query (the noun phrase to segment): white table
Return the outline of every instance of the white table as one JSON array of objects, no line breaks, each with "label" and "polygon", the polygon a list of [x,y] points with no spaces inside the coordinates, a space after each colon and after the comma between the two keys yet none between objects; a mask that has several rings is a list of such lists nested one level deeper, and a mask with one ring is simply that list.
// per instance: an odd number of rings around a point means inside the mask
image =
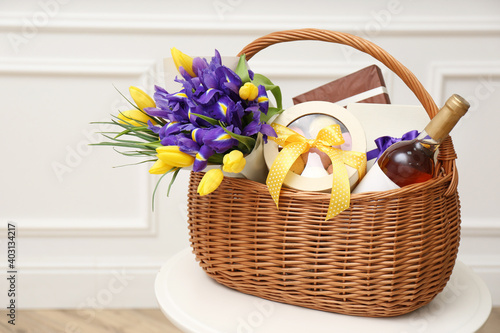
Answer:
[{"label": "white table", "polygon": [[429,304],[409,314],[390,318],[377,318],[357,317],[325,312],[270,301],[235,291],[220,284],[209,278],[195,260],[194,255],[189,248],[180,252],[169,260],[161,269],[156,278],[155,289],[159,304],[164,314],[180,329],[185,332],[208,333],[281,333],[308,332],[321,333],[325,332],[346,333],[354,332],[373,333],[419,333],[423,332],[450,333],[473,333],[482,326],[489,316],[492,305],[491,296],[485,284],[474,272],[461,262],[457,262],[453,273],[445,289]]}]

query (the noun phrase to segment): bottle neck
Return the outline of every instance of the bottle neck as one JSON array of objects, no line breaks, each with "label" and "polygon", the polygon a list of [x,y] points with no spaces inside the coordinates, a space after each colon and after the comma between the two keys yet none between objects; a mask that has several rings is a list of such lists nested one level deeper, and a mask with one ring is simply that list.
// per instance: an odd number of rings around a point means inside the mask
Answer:
[{"label": "bottle neck", "polygon": [[430,136],[425,129],[416,137],[415,141],[420,142],[424,147],[433,152],[436,151],[439,146],[445,138],[441,138],[435,139]]},{"label": "bottle neck", "polygon": [[428,124],[424,130],[430,138],[439,144],[448,136],[450,132],[460,119],[466,112],[470,106],[468,102],[458,95],[454,94],[449,98],[441,109]]}]

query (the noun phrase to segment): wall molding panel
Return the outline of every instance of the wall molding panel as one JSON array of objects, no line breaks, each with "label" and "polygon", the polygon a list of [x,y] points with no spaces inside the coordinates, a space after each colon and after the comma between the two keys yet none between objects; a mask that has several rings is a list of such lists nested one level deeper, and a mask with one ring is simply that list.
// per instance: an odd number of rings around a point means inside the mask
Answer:
[{"label": "wall molding panel", "polygon": [[158,267],[137,265],[136,267],[123,267],[101,268],[91,267],[87,269],[81,269],[73,267],[66,269],[20,269],[19,274],[22,278],[18,284],[19,292],[18,303],[22,309],[62,308],[81,310],[82,316],[89,311],[98,311],[104,308],[150,308],[155,307],[157,303],[154,293],[154,281],[158,271]]},{"label": "wall molding panel", "polygon": [[[461,245],[459,252],[459,258],[483,278],[489,288],[493,298],[494,305],[500,305],[500,270],[500,249],[498,245],[500,237],[500,218],[489,219],[467,216],[466,224],[463,223],[464,217],[462,219]],[[429,91],[438,104],[444,103],[447,96],[446,88],[450,81],[471,80],[477,81],[474,89],[464,96],[471,104],[471,110],[484,99],[489,99],[498,88],[497,83],[492,82],[493,79],[497,80],[500,76],[500,62],[495,60],[486,61],[462,61],[434,62],[430,64],[428,82]],[[474,247],[480,245],[484,252],[477,253]],[[487,115],[483,112],[482,116]],[[486,138],[485,142],[490,141]]]},{"label": "wall molding panel", "polygon": [[[148,170],[143,168],[133,169],[139,176],[143,176],[145,183],[140,191],[142,193],[140,206],[145,207],[143,218],[137,219],[98,219],[77,217],[73,218],[47,218],[41,217],[35,220],[18,218],[15,221],[18,226],[23,237],[115,237],[149,237],[156,236],[158,228],[158,213],[151,212],[150,195],[154,187],[155,180],[150,177],[141,175]],[[155,64],[155,60],[145,59],[132,59],[128,60],[116,59],[73,59],[35,58],[0,58],[0,75],[5,75],[27,77],[37,77],[41,76],[73,78],[77,77],[106,78],[119,77],[132,77],[132,82],[145,80]],[[5,233],[6,224],[1,224],[0,233]]]},{"label": "wall molding panel", "polygon": [[[402,19],[396,14],[393,19],[387,20],[379,18],[373,11],[370,16],[353,16],[317,15],[312,18],[302,15],[275,15],[271,14],[255,16],[251,15],[242,15],[236,12],[231,12],[226,15],[221,15],[215,10],[206,14],[178,14],[174,15],[164,14],[125,14],[121,13],[96,15],[95,13],[82,14],[74,13],[59,13],[38,28],[40,32],[73,33],[148,33],[159,34],[163,33],[216,34],[263,34],[271,31],[293,29],[299,27],[318,27],[325,29],[343,31],[353,33],[363,33],[381,35],[452,34],[463,34],[467,35],[478,34],[500,34],[500,22],[495,18],[485,18],[466,16],[457,17],[451,16],[443,16],[431,18],[425,17],[406,17]],[[30,18],[34,14],[29,12],[8,12],[0,14],[0,31],[20,32],[25,26],[26,18]]]},{"label": "wall molding panel", "polygon": [[437,103],[445,101],[444,90],[446,81],[450,79],[471,78],[478,78],[478,84],[481,84],[481,80],[486,80],[495,77],[500,77],[500,61],[484,61],[480,62],[474,61],[463,61],[461,62],[433,62],[430,66],[430,70],[428,83],[429,91]]},{"label": "wall molding panel", "polygon": [[35,76],[44,75],[49,76],[73,76],[108,77],[112,76],[135,77],[140,77],[154,65],[155,61],[147,59],[142,60],[103,59],[78,59],[30,58],[0,58],[0,74],[12,75]]},{"label": "wall molding panel", "polygon": [[466,226],[462,225],[462,237],[474,237],[495,238],[500,237],[500,219],[494,219],[496,220],[488,219],[479,219],[469,222]]},{"label": "wall molding panel", "polygon": [[[373,61],[367,62],[329,61],[319,61],[311,62],[299,60],[295,61],[286,60],[284,61],[271,61],[253,60],[252,58],[250,65],[251,69],[258,69],[259,72],[266,73],[266,76],[272,76],[273,78],[296,79],[308,78],[332,80],[337,77],[341,77],[363,68],[369,66],[378,61],[374,59]],[[380,65],[384,78],[391,76],[392,72],[386,68]],[[292,71],[289,69],[291,68],[295,69]]]},{"label": "wall molding panel", "polygon": [[[155,195],[155,211],[151,209],[152,194],[158,177],[148,174],[149,164],[116,169],[111,167],[136,162],[110,151],[82,149],[99,140],[95,132],[105,132],[104,126],[88,124],[109,119],[110,113],[130,107],[114,90],[113,85],[124,91],[130,86],[137,86],[152,95],[155,84],[166,86],[162,58],[170,56],[170,48],[175,47],[189,54],[217,47],[223,56],[270,32],[305,27],[347,32],[372,40],[395,56],[416,75],[439,105],[451,90],[475,96],[493,90],[487,85],[500,83],[500,2],[477,0],[472,7],[467,0],[456,0],[453,5],[432,1],[377,0],[340,3],[324,0],[298,5],[289,1],[194,0],[187,6],[152,0],[109,1],[25,0],[0,3],[0,83],[3,95],[2,121],[7,125],[0,144],[6,162],[0,166],[0,245],[6,245],[8,221],[17,224],[19,284],[19,308],[77,308],[85,319],[100,308],[157,308],[154,292],[154,280],[159,269],[172,255],[189,246],[189,231],[187,225],[187,188],[189,172],[181,171],[168,197],[166,193],[170,177],[165,177]],[[373,64],[381,68],[393,104],[417,104],[415,97],[395,74],[375,60],[354,49],[307,42],[275,46],[272,53],[263,52],[249,62],[251,69],[268,77],[282,88],[284,107],[290,107],[294,96]],[[467,136],[458,136],[464,159],[460,159],[462,220],[459,259],[478,273],[489,286],[495,305],[500,305],[500,223],[493,209],[497,203],[497,178],[489,181],[493,186],[474,183],[475,159],[468,157],[477,153],[485,154],[489,148],[471,142]],[[491,98],[484,98],[480,114],[457,130],[473,129],[481,131],[483,119],[491,119],[484,134],[485,142],[498,141],[491,130],[498,119],[498,85]],[[0,280],[6,282],[6,260],[0,262]],[[56,164],[71,170],[57,175]],[[480,199],[471,194],[479,190],[485,191]],[[67,157],[80,150],[80,159]]]},{"label": "wall molding panel", "polygon": [[[127,237],[153,237],[157,235],[158,225],[158,217],[153,214],[143,219],[135,219],[127,221],[122,219],[118,220],[102,219],[104,220],[87,219],[83,219],[75,221],[70,219],[37,219],[37,221],[24,220],[16,220],[16,224],[19,226],[20,234],[24,237],[29,237],[33,238],[42,237],[110,237],[114,238]],[[1,228],[2,233],[6,233],[5,228]]]}]

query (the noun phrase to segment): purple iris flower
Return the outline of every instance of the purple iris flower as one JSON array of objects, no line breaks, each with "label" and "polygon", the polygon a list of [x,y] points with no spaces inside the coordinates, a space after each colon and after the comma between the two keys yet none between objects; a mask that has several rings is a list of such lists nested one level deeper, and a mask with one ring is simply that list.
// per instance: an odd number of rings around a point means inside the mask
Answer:
[{"label": "purple iris flower", "polygon": [[217,49],[216,51],[215,49],[215,53],[214,58],[213,56],[209,65],[209,70],[211,71],[215,71],[218,67],[222,66],[222,62],[220,54]]},{"label": "purple iris flower", "polygon": [[235,139],[225,132],[223,128],[219,127],[215,127],[208,131],[203,139],[204,144],[218,153],[223,153],[231,148],[236,146],[240,143]]},{"label": "purple iris flower", "polygon": [[258,88],[258,92],[257,101],[259,108],[259,110],[263,113],[267,115],[268,110],[269,106],[269,99],[266,91],[264,86],[262,85],[261,84]]},{"label": "purple iris flower", "polygon": [[183,123],[176,121],[171,121],[162,127],[159,131],[160,139],[162,139],[167,136],[178,134],[184,132],[188,132],[192,131],[195,127],[193,124],[189,123]]},{"label": "purple iris flower", "polygon": [[221,91],[214,88],[210,88],[204,92],[199,98],[195,98],[195,101],[199,103],[200,104],[210,104],[214,101],[214,97],[216,98],[219,93],[220,95]]},{"label": "purple iris flower", "polygon": [[169,111],[158,108],[148,107],[149,108],[145,108],[144,110],[148,115],[156,117],[164,118],[170,120],[174,119],[173,118],[170,109]]},{"label": "purple iris flower", "polygon": [[243,130],[242,134],[245,136],[251,136],[259,132],[261,128],[260,119],[260,111],[257,110],[252,112],[252,120]]},{"label": "purple iris flower", "polygon": [[197,172],[198,171],[202,171],[207,166],[208,162],[208,158],[209,158],[215,153],[214,150],[209,147],[205,145],[200,148],[200,149],[198,153],[196,154],[194,163],[193,164],[193,171]]},{"label": "purple iris flower", "polygon": [[277,133],[275,131],[272,126],[266,123],[262,123],[264,124],[261,124],[260,133],[262,133],[264,142],[267,143],[267,140],[268,136],[273,137],[277,137]]},{"label": "purple iris flower", "polygon": [[204,71],[200,77],[201,77],[200,83],[207,89],[213,88],[214,89],[219,89],[219,85],[216,75],[215,77],[215,72]]},{"label": "purple iris flower", "polygon": [[277,135],[274,129],[269,125],[265,123],[261,123],[260,120],[260,111],[258,110],[254,110],[253,112],[253,116],[252,120],[243,130],[242,134],[245,136],[252,136],[257,133],[259,132],[263,134],[263,138],[265,143],[267,143],[267,137],[269,136],[276,137]]},{"label": "purple iris flower", "polygon": [[187,73],[187,71],[181,66],[178,68],[179,72],[184,79],[187,80],[191,79],[191,77],[189,73]]},{"label": "purple iris flower", "polygon": [[197,116],[198,115],[206,116],[210,117],[210,109],[202,105],[197,105],[197,106],[189,110],[189,121],[196,127],[209,127],[213,126],[210,123],[203,119]]},{"label": "purple iris flower", "polygon": [[195,142],[190,138],[189,134],[181,133],[181,134],[166,136],[160,141],[163,146],[178,146],[180,151],[194,156],[200,149],[200,145]]},{"label": "purple iris flower", "polygon": [[208,64],[206,60],[202,58],[197,57],[193,59],[192,68],[193,72],[199,76],[200,76],[200,71],[201,73],[204,69],[208,68]]},{"label": "purple iris flower", "polygon": [[148,123],[148,127],[153,133],[158,134],[159,134],[159,133],[161,129],[161,127],[156,126],[150,121],[152,120],[148,120],[147,125]]},{"label": "purple iris flower", "polygon": [[220,67],[216,69],[215,74],[217,78],[220,88],[224,93],[233,98],[239,99],[239,89],[242,84],[240,77],[236,75],[233,71],[226,67]]},{"label": "purple iris flower", "polygon": [[188,97],[186,92],[184,89],[176,93],[170,94],[163,88],[156,86],[154,97],[157,107],[155,108],[146,108],[145,110],[149,115],[159,117],[165,118],[171,121],[183,122],[188,121],[188,115],[189,109],[196,105]]},{"label": "purple iris flower", "polygon": [[[240,77],[232,70],[222,65],[220,54],[216,49],[215,53],[210,62],[201,58],[193,58],[193,72],[198,75],[192,78],[182,67],[178,68],[182,77],[174,80],[182,84],[182,89],[174,93],[169,93],[163,88],[156,86],[154,97],[156,104],[156,108],[145,108],[146,113],[152,116],[167,119],[167,124],[161,127],[148,123],[149,128],[159,136],[161,144],[166,146],[171,145],[179,146],[180,150],[196,157],[193,166],[193,171],[201,171],[206,167],[209,158],[214,154],[223,154],[237,147],[241,143],[225,131],[254,138],[260,131],[267,142],[267,136],[277,136],[271,126],[260,122],[260,115],[268,111],[269,100],[264,86],[258,86],[258,97],[252,101],[240,99],[239,90],[243,83]],[[255,74],[249,70],[249,76],[252,80]]]},{"label": "purple iris flower", "polygon": [[194,141],[190,138],[189,134],[184,134],[182,135],[178,135],[177,146],[179,146],[180,151],[193,155],[197,153],[200,149],[200,145],[199,145]]},{"label": "purple iris flower", "polygon": [[245,110],[243,108],[242,103],[243,102],[239,101],[238,102],[230,106],[227,111],[226,118],[228,123],[235,126],[239,128],[242,128],[242,118],[243,118],[245,114]]},{"label": "purple iris flower", "polygon": [[231,125],[226,128],[229,132],[231,132],[235,134],[241,135],[242,133],[240,129],[240,128],[237,127],[233,125]]},{"label": "purple iris flower", "polygon": [[203,145],[204,143],[204,138],[208,130],[209,131],[211,130],[208,128],[196,128],[191,131],[191,136],[192,140],[199,144],[199,145]]},{"label": "purple iris flower", "polygon": [[231,99],[227,96],[222,96],[222,97],[218,99],[218,101],[214,103],[214,104],[207,108],[207,112],[209,116],[217,120],[219,120],[223,122],[231,122],[228,118],[228,111],[229,113],[233,112],[231,111],[235,106],[235,104],[232,99]]},{"label": "purple iris flower", "polygon": [[178,134],[181,132],[180,127],[183,124],[177,121],[171,121],[162,127],[159,132],[160,138],[161,139],[162,139],[173,134]]}]

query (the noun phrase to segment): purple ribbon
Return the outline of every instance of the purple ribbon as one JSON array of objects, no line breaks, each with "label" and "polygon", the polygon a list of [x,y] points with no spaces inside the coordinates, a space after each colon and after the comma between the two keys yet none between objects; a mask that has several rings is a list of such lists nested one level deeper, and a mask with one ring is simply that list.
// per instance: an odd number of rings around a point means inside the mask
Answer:
[{"label": "purple ribbon", "polygon": [[378,159],[388,147],[397,142],[402,141],[413,140],[418,136],[419,132],[417,130],[413,130],[406,133],[400,138],[396,138],[388,136],[383,136],[378,138],[374,140],[377,148],[367,152],[367,160],[370,160],[376,158]]}]

